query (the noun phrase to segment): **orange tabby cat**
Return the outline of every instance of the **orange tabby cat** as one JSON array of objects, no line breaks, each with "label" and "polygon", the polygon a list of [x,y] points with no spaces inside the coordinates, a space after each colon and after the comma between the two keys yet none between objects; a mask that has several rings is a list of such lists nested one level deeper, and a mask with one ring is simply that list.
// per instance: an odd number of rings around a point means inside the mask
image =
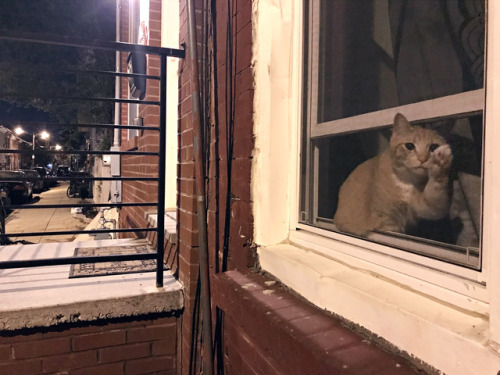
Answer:
[{"label": "orange tabby cat", "polygon": [[333,220],[339,230],[359,235],[366,235],[369,231],[376,230],[390,231],[403,233],[420,219],[435,220],[445,217],[448,213],[450,204],[449,183],[449,171],[452,159],[452,153],[449,145],[437,132],[410,124],[402,114],[396,114],[394,121],[390,145],[384,152],[362,163],[350,174],[339,190],[338,207]]}]

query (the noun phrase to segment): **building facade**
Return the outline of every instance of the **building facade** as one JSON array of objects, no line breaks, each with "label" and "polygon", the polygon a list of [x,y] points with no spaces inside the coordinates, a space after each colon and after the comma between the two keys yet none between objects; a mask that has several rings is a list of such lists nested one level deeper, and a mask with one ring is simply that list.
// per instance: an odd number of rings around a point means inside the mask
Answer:
[{"label": "building facade", "polygon": [[[442,7],[431,1],[411,2],[405,5],[382,1],[365,3],[314,1],[243,1],[197,2],[198,52],[201,113],[204,132],[208,241],[215,358],[226,373],[390,373],[391,360],[377,358],[373,346],[343,345],[337,340],[347,334],[336,330],[338,321],[408,359],[423,371],[456,374],[495,374],[500,367],[498,325],[499,314],[495,224],[499,207],[494,194],[499,156],[494,149],[496,116],[496,62],[498,28],[493,24],[500,10],[493,2],[446,2]],[[441,238],[424,231],[412,236],[377,233],[366,238],[337,230],[333,221],[340,183],[356,165],[388,147],[393,119],[398,112],[436,132],[448,126],[448,139],[455,161],[448,179],[452,185],[450,209],[441,222],[432,222]],[[179,81],[178,235],[179,279],[185,286],[186,302],[182,322],[179,366],[184,370],[192,365],[197,318],[198,300],[198,243],[192,140],[195,133],[190,95],[189,55],[181,65]],[[180,1],[180,43],[188,43],[186,2]],[[363,369],[365,362],[377,363],[381,368]],[[349,355],[360,352],[358,361],[348,362]]]}]

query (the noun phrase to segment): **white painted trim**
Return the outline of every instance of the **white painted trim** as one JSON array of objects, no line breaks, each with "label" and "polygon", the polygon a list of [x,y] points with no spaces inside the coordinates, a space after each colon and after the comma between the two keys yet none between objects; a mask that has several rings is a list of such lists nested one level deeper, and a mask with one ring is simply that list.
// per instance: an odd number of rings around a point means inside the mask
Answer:
[{"label": "white painted trim", "polygon": [[499,347],[500,341],[500,247],[499,238],[500,218],[500,195],[499,191],[500,181],[500,151],[498,144],[500,137],[500,110],[498,105],[500,98],[500,2],[496,1],[488,1],[488,22],[486,66],[486,103],[485,120],[487,125],[485,129],[484,178],[483,240],[483,260],[484,270],[488,278],[490,297],[490,338],[492,346]]},{"label": "white painted trim", "polygon": [[[486,285],[486,280],[482,272],[448,263],[397,249],[385,244],[368,241],[363,239],[328,230],[299,223],[295,227],[301,231],[290,230],[290,239],[303,236],[308,232],[312,236],[316,235],[326,241],[331,241],[333,244],[339,242],[341,245],[337,249],[353,256],[360,257],[367,257],[366,251],[377,254],[383,254],[383,259],[389,257],[404,260],[411,264],[419,264],[423,266],[437,271],[454,275],[478,284]],[[376,261],[376,257],[370,260],[378,264],[380,263],[388,268],[393,267],[389,264],[384,264],[384,260]],[[478,298],[485,300],[483,294],[483,298]]]},{"label": "white painted trim", "polygon": [[296,148],[292,149],[292,145],[297,146],[291,127],[297,125],[297,113],[290,105],[290,95],[293,91],[297,92],[296,81],[290,78],[294,75],[292,60],[295,48],[301,49],[301,45],[296,44],[295,38],[301,23],[296,23],[296,8],[301,1],[288,2],[279,4],[271,0],[261,0],[252,4],[253,48],[252,63],[255,81],[254,104],[254,123],[255,145],[251,187],[255,224],[254,240],[259,243],[278,243],[288,237],[288,231],[290,199],[289,193],[290,181],[290,161],[296,159],[295,152]]},{"label": "white painted trim", "polygon": [[[421,293],[468,311],[475,313],[488,314],[489,308],[487,303],[489,295],[485,286],[479,279],[481,273],[453,265],[446,270],[442,269],[443,262],[426,258],[413,254],[399,252],[387,246],[372,244],[360,239],[351,239],[355,241],[333,241],[329,238],[321,235],[321,230],[311,231],[299,230],[290,232],[290,244],[303,248],[321,255],[328,259],[335,259],[343,263],[348,264],[364,272],[377,274]],[[347,236],[337,235],[340,239]],[[456,275],[461,272],[461,276]]]},{"label": "white painted trim", "polygon": [[369,129],[373,129],[382,127],[392,125],[395,115],[399,112],[403,113],[408,120],[412,122],[426,120],[430,121],[449,116],[458,116],[482,111],[484,107],[484,89],[476,90],[448,96],[393,108],[322,123],[312,126],[311,137],[317,137]]}]

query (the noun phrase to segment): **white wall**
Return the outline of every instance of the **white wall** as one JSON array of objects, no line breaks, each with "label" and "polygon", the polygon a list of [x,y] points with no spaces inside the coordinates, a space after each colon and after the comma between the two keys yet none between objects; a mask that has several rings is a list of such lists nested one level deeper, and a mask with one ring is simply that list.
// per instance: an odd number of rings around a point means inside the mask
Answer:
[{"label": "white wall", "polygon": [[[178,114],[177,110],[178,98],[178,58],[167,58],[167,101],[166,158],[165,209],[174,209],[176,206],[176,180],[177,148],[177,122]],[[162,0],[162,26],[161,47],[179,48],[179,2],[176,0]]]}]

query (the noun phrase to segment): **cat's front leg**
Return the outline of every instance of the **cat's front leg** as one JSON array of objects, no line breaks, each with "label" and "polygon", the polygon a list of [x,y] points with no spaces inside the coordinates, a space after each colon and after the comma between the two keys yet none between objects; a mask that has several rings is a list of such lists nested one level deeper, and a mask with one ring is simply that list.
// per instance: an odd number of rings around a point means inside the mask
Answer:
[{"label": "cat's front leg", "polygon": [[435,220],[445,217],[448,213],[450,204],[449,179],[450,168],[453,157],[451,149],[449,145],[445,144],[440,146],[434,151],[429,159],[427,167],[428,167],[429,179],[422,193],[422,199],[416,204],[415,209],[417,216],[424,219]]}]

